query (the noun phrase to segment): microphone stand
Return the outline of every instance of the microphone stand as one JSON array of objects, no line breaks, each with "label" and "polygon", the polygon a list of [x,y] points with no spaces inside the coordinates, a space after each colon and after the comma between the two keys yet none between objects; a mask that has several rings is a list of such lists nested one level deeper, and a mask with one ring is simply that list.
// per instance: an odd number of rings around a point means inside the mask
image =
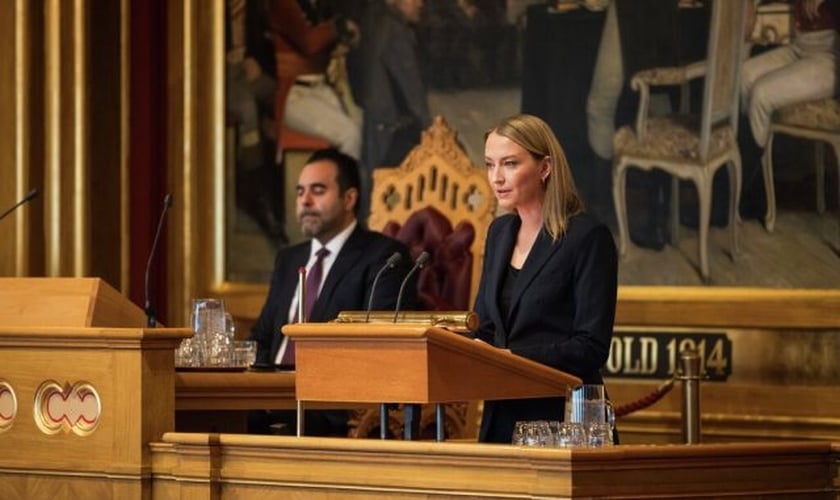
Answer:
[{"label": "microphone stand", "polygon": [[[396,252],[391,255],[383,266],[376,274],[371,289],[365,320],[366,323],[370,322],[370,317],[373,304],[374,293],[380,277],[386,270],[394,268],[397,263],[402,259],[402,254]],[[380,439],[387,439],[388,407],[388,403],[380,403]]]},{"label": "microphone stand", "polygon": [[[404,440],[414,440],[419,436],[420,430],[421,408],[420,404],[413,403],[411,404],[405,404],[403,408],[404,416]],[[394,315],[393,322],[396,323],[398,318],[405,287],[412,275],[425,266],[431,258],[429,252],[423,251],[417,258],[414,265],[403,280],[399,290]],[[380,437],[384,439],[387,422],[387,407],[383,404],[380,409]]]},{"label": "microphone stand", "polygon": [[[298,292],[297,315],[298,323],[303,323],[309,319],[303,317],[306,310],[306,304],[304,304],[306,295],[306,278],[307,272],[305,267],[301,266],[298,270]],[[296,436],[300,437],[304,435],[305,429],[304,414],[305,408],[302,400],[296,399]],[[293,341],[288,337],[286,340],[286,350],[290,348],[289,343]]]},{"label": "microphone stand", "polygon": [[412,275],[425,266],[431,258],[430,254],[424,250],[416,260],[414,265],[402,282],[399,290],[393,319],[393,323],[396,323],[398,319],[402,300],[404,293],[404,289],[409,280]]},{"label": "microphone stand", "polygon": [[172,204],[172,196],[169,192],[164,198],[163,207],[157,226],[156,231],[146,266],[144,286],[145,294],[145,310],[147,318],[146,327],[153,328],[157,326],[156,313],[151,301],[149,290],[149,283],[151,267],[156,251],[166,214]]},{"label": "microphone stand", "polygon": [[19,201],[0,215],[0,220],[1,220],[13,212],[19,207],[35,198],[39,193],[39,191],[36,187],[28,192],[24,198]]},{"label": "microphone stand", "polygon": [[366,316],[365,317],[365,323],[370,322],[370,317],[372,309],[375,289],[381,276],[386,270],[394,268],[397,263],[402,259],[402,254],[396,252],[391,255],[383,266],[376,274],[372,284],[369,299]]}]

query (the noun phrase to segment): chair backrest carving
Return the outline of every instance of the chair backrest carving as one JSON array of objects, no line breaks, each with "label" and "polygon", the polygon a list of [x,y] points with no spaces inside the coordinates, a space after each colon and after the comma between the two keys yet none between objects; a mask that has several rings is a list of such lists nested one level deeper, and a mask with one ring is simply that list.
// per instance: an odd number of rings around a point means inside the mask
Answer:
[{"label": "chair backrest carving", "polygon": [[700,139],[700,159],[705,162],[708,155],[713,128],[726,120],[733,131],[737,130],[738,110],[738,98],[744,35],[743,31],[745,14],[745,3],[740,1],[718,0],[713,3],[706,62],[707,67],[704,88],[703,110]]},{"label": "chair backrest carving", "polygon": [[[457,136],[442,117],[436,117],[433,123],[422,135],[420,144],[413,149],[398,168],[374,168],[370,213],[367,226],[395,236],[409,245],[415,258],[423,249],[431,252],[433,259],[426,276],[419,276],[421,298],[425,288],[424,281],[434,279],[428,274],[438,274],[436,287],[444,289],[444,297],[449,297],[450,306],[464,304],[463,298],[459,299],[453,276],[443,276],[443,268],[435,268],[436,264],[463,272],[463,267],[469,267],[468,272],[459,275],[470,284],[466,310],[472,307],[480,275],[487,229],[495,214],[495,199],[483,169],[473,164],[457,141]],[[462,258],[446,253],[461,248],[469,241],[469,258]],[[432,243],[446,238],[447,246],[436,256],[437,248],[428,248]],[[433,231],[451,231],[451,235],[432,235]],[[420,223],[427,226],[444,229],[418,229]],[[441,215],[449,224],[441,224]]]}]

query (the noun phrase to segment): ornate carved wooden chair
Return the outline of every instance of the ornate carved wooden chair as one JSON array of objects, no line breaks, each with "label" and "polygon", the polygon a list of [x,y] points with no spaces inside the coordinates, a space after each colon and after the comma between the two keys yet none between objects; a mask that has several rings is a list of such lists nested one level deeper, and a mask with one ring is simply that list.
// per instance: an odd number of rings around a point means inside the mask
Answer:
[{"label": "ornate carved wooden chair", "polygon": [[762,161],[767,204],[765,219],[765,226],[768,231],[773,231],[776,215],[772,152],[774,136],[778,133],[816,141],[815,167],[816,171],[816,199],[817,211],[821,214],[825,212],[825,144],[827,143],[833,148],[838,175],[838,199],[840,199],[840,99],[833,97],[788,106],[777,111],[774,115],[771,125],[769,138]]},{"label": "ornate carved wooden chair", "polygon": [[423,132],[420,144],[412,150],[400,166],[393,168],[377,168],[373,172],[369,228],[394,236],[408,245],[414,259],[424,250],[431,254],[432,262],[421,273],[418,279],[420,294],[426,308],[435,310],[452,309],[462,310],[471,308],[477,292],[487,228],[495,215],[495,199],[483,168],[475,166],[466,155],[457,140],[456,134],[442,117],[437,117],[429,128]]},{"label": "ornate carved wooden chair", "polygon": [[[495,215],[495,199],[483,168],[474,165],[458,143],[456,134],[442,117],[437,117],[429,128],[423,132],[420,144],[413,149],[399,167],[374,169],[368,227],[390,235],[404,242],[415,259],[424,249],[432,255],[431,263],[422,270],[418,278],[419,295],[423,306],[429,310],[468,310],[472,308],[480,277],[487,228]],[[446,437],[474,437],[479,408],[477,404],[448,404],[444,426]],[[356,437],[379,436],[379,410],[366,410],[355,414],[351,421],[350,435]],[[420,426],[424,435],[434,436],[434,410],[430,407],[423,408]],[[402,411],[389,411],[389,435],[402,436]]]},{"label": "ornate carved wooden chair", "polygon": [[[699,249],[700,273],[705,282],[709,282],[709,270],[707,246],[713,176],[719,168],[726,164],[730,180],[730,221],[732,258],[737,251],[736,219],[741,180],[741,162],[736,137],[738,110],[738,92],[743,34],[744,2],[717,0],[713,4],[706,61],[676,68],[656,68],[639,72],[631,80],[632,88],[640,92],[640,103],[635,126],[622,127],[614,137],[613,193],[620,234],[620,254],[625,255],[629,242],[625,191],[626,171],[630,166],[646,170],[658,168],[674,176],[672,183],[672,236],[676,236],[676,224],[678,213],[677,178],[693,181],[698,192],[699,206]],[[664,85],[682,85],[685,90],[687,81],[705,76],[702,115],[677,114],[660,117],[648,117],[649,87]]]}]

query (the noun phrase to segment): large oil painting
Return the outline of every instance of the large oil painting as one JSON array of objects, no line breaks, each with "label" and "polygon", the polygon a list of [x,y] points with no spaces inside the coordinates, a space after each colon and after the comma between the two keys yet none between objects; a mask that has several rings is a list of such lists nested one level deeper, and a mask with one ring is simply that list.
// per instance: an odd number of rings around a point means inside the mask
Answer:
[{"label": "large oil painting", "polygon": [[[618,235],[611,188],[611,165],[593,152],[591,91],[599,84],[596,68],[610,8],[603,1],[427,0],[413,27],[425,96],[432,116],[441,115],[456,130],[467,154],[477,166],[483,165],[483,133],[497,119],[520,112],[535,114],[551,124],[565,150],[580,191],[588,205]],[[695,285],[791,288],[836,288],[840,280],[840,237],[836,159],[826,153],[825,212],[818,211],[814,141],[779,136],[773,149],[777,216],[772,229],[765,224],[766,196],[759,152],[742,147],[742,185],[738,224],[739,252],[729,249],[728,182],[724,168],[714,181],[708,248],[711,279],[703,280],[699,272],[698,239],[698,196],[693,184],[684,181],[673,185],[659,173],[633,172],[627,178],[627,208],[631,245],[619,264],[621,285]],[[294,177],[288,175],[290,158],[278,148],[277,89],[278,63],[270,12],[272,0],[225,0],[225,230],[225,280],[231,282],[266,283],[278,248],[301,240],[293,213]],[[707,48],[710,9],[706,2],[674,0],[673,27],[680,35],[668,64],[684,64],[704,59]],[[790,41],[790,8],[774,4],[761,7],[746,50],[753,55]],[[364,18],[381,3],[398,5],[401,0],[314,1],[294,0],[304,6],[313,23],[329,15],[352,21],[355,28],[369,27]],[[340,54],[345,86],[338,89],[349,116],[360,121],[364,115],[353,88],[363,45],[356,43]],[[633,124],[638,102],[633,92],[625,89],[611,119],[617,125]],[[689,107],[698,108],[703,95],[701,80],[690,87]],[[639,2],[636,22],[656,22],[642,7]],[[635,54],[636,61],[656,61],[659,55]],[[666,97],[675,110],[680,99],[669,93]],[[360,28],[359,37],[374,36]],[[678,201],[668,196],[675,187]]]}]

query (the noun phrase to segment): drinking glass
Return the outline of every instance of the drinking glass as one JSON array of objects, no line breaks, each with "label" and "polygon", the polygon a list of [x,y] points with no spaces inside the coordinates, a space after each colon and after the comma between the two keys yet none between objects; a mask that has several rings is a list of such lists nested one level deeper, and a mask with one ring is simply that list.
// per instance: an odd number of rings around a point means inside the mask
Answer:
[{"label": "drinking glass", "polygon": [[534,421],[536,441],[536,446],[543,447],[552,447],[554,444],[554,438],[553,438],[549,422],[544,420]]},{"label": "drinking glass", "polygon": [[554,420],[556,421],[549,421],[548,424],[550,435],[550,442],[546,445],[553,447],[560,446],[558,441],[562,424],[562,422]]},{"label": "drinking glass", "polygon": [[525,435],[529,422],[523,421],[517,421],[514,426],[514,429],[512,439],[512,444],[519,446],[525,445]]},{"label": "drinking glass", "polygon": [[582,424],[570,422],[562,422],[559,427],[555,440],[557,446],[566,448],[579,447],[585,446],[587,441],[586,432]]},{"label": "drinking glass", "polygon": [[549,446],[551,441],[550,429],[547,421],[519,421],[515,423],[512,441],[512,444],[521,446],[542,447]]},{"label": "drinking glass", "polygon": [[526,423],[523,438],[523,445],[533,447],[538,447],[542,446],[543,439],[541,435],[540,428],[537,421],[531,421]]},{"label": "drinking glass", "polygon": [[592,423],[588,429],[587,436],[587,445],[590,447],[603,447],[612,444],[612,431],[610,425],[607,423]]},{"label": "drinking glass", "polygon": [[198,350],[195,343],[192,338],[184,338],[175,353],[175,367],[192,367],[199,366],[200,362]]},{"label": "drinking glass", "polygon": [[256,362],[256,341],[242,340],[244,341],[233,341],[233,356],[234,360],[233,362],[235,366],[244,367],[250,367]]}]

